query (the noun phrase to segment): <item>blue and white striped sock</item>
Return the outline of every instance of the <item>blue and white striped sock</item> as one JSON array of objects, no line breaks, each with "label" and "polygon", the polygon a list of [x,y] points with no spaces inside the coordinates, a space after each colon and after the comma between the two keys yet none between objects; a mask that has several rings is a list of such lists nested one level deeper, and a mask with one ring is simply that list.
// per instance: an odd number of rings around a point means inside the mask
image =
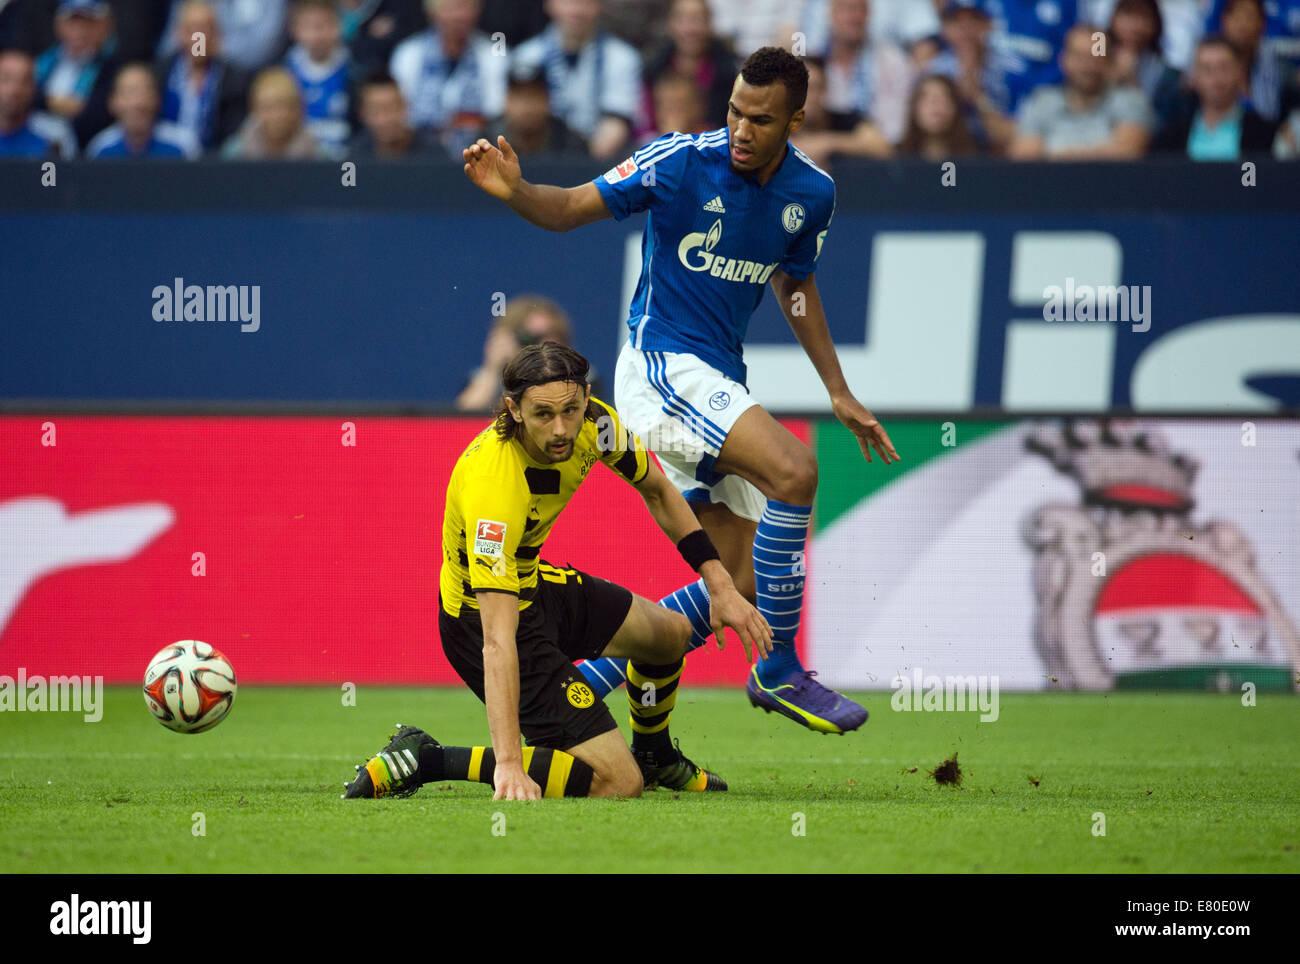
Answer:
[{"label": "blue and white striped sock", "polygon": [[787,504],[769,499],[759,523],[755,537],[753,557],[758,610],[768,620],[773,632],[773,654],[766,660],[756,662],[758,680],[766,686],[776,685],[792,673],[801,670],[794,646],[802,608],[805,577],[804,552],[812,507]]},{"label": "blue and white striped sock", "polygon": [[712,628],[709,621],[710,605],[710,598],[703,579],[684,586],[660,600],[659,605],[681,612],[691,621],[692,635],[688,648],[688,653],[706,644],[712,632]]},{"label": "blue and white striped sock", "polygon": [[[712,630],[709,621],[709,597],[703,579],[685,586],[660,600],[658,604],[682,613],[692,622],[692,637],[688,650],[693,650],[705,644]],[[615,689],[625,683],[627,674],[627,659],[602,658],[578,662],[577,666],[598,699],[602,699]]]}]

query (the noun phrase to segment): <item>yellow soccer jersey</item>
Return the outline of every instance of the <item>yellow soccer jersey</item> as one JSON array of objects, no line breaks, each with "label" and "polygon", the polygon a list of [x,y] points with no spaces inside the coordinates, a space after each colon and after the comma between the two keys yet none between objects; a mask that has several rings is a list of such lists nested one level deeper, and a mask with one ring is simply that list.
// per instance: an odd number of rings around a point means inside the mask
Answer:
[{"label": "yellow soccer jersey", "polygon": [[542,546],[554,522],[598,459],[630,483],[640,483],[649,471],[649,458],[640,440],[624,428],[612,407],[593,398],[590,403],[597,421],[584,420],[570,458],[561,463],[541,463],[534,460],[517,440],[502,441],[491,424],[476,437],[457,461],[448,484],[442,537],[444,558],[440,578],[441,605],[449,615],[460,616],[462,609],[478,610],[475,589],[493,589],[518,595],[520,611],[528,607],[537,594],[538,564]]}]

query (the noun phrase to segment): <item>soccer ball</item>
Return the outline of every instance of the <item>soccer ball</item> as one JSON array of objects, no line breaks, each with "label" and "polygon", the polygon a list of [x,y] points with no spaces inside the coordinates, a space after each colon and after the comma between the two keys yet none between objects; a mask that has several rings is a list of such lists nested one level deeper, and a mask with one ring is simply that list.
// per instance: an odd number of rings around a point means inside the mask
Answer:
[{"label": "soccer ball", "polygon": [[164,648],[153,657],[146,670],[143,687],[144,699],[151,713],[164,726],[179,733],[197,733],[212,728],[228,715],[237,690],[236,678],[232,665],[218,650],[206,643],[194,640],[182,640]]}]

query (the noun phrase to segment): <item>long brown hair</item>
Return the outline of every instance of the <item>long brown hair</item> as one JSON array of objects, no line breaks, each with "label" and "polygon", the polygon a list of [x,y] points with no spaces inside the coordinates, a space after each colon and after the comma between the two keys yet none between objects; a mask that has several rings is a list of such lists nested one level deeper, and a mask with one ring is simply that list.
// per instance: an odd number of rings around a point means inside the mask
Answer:
[{"label": "long brown hair", "polygon": [[[500,438],[507,440],[522,437],[523,425],[511,416],[506,400],[512,401],[517,407],[521,405],[523,396],[528,388],[553,382],[572,382],[587,388],[590,364],[586,358],[572,348],[553,342],[543,342],[522,348],[505,366],[502,377],[503,395],[495,416],[495,431]],[[586,420],[596,421],[597,415],[589,400],[584,416]]]},{"label": "long brown hair", "polygon": [[916,84],[909,100],[906,131],[899,144],[899,154],[905,156],[920,156],[928,135],[917,125],[916,108],[925,85],[929,83],[938,83],[943,87],[954,107],[954,116],[947,129],[941,134],[946,140],[949,153],[953,156],[969,155],[978,153],[978,146],[964,114],[964,102],[954,82],[946,76],[935,74],[923,76]]}]

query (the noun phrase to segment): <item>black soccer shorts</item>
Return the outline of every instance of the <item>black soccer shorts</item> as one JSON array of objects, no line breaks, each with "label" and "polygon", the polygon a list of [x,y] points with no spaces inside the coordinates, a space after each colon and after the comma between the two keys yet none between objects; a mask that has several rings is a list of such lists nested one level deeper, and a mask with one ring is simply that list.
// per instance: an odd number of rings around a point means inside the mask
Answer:
[{"label": "black soccer shorts", "polygon": [[[599,657],[630,612],[633,596],[628,589],[575,569],[555,567],[540,561],[538,569],[538,594],[532,605],[520,613],[516,639],[520,674],[520,729],[528,745],[565,750],[618,727],[603,700],[597,700],[573,661]],[[480,700],[485,701],[482,622],[478,611],[465,608],[459,618],[450,615],[439,607],[439,627],[443,649],[453,668]]]}]

